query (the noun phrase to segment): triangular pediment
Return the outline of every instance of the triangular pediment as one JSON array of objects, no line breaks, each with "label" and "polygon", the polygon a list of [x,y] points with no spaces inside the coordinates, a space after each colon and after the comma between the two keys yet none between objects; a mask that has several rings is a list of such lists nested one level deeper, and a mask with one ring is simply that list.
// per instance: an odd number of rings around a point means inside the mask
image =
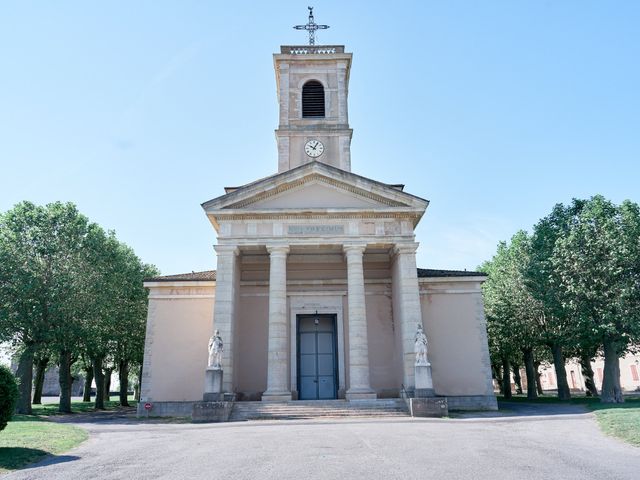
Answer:
[{"label": "triangular pediment", "polygon": [[350,191],[328,182],[326,178],[311,178],[294,187],[280,192],[273,191],[261,198],[255,198],[244,206],[254,209],[292,209],[303,208],[307,209],[326,208],[369,208],[379,206],[388,206],[383,199],[371,199],[357,191]]},{"label": "triangular pediment", "polygon": [[204,203],[203,208],[209,213],[225,210],[244,211],[299,210],[374,209],[405,208],[424,210],[428,204],[428,201],[406,193],[396,187],[353,174],[319,162],[313,162],[288,171],[268,177],[235,189],[230,193]]}]

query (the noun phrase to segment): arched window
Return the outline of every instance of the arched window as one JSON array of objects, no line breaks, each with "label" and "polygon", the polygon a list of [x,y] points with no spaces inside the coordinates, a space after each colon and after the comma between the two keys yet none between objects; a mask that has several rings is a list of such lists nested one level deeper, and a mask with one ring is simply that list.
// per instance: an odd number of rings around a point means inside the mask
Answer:
[{"label": "arched window", "polygon": [[304,84],[302,91],[302,114],[303,118],[321,118],[325,117],[325,101],[324,88],[322,84],[314,79]]}]

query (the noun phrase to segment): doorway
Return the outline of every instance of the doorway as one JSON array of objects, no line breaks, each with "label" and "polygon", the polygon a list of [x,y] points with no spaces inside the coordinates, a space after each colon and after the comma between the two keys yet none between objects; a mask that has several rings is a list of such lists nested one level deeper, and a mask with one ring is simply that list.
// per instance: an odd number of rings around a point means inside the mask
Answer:
[{"label": "doorway", "polygon": [[336,330],[336,314],[316,314],[314,315],[297,315],[297,375],[298,399],[305,400],[336,399],[338,387],[338,376]]}]

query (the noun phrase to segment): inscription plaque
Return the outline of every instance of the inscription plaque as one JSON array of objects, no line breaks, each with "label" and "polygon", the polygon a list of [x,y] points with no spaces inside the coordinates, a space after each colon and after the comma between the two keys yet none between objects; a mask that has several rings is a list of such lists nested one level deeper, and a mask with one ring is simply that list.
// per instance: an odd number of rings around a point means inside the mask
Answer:
[{"label": "inscription plaque", "polygon": [[288,235],[340,235],[344,234],[344,225],[289,225],[287,231]]}]

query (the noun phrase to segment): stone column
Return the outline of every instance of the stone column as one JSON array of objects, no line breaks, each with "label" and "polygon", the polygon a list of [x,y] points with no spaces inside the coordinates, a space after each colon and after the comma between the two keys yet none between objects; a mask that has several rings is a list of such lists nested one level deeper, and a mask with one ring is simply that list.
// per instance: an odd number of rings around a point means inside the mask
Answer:
[{"label": "stone column", "polygon": [[396,244],[393,250],[395,257],[393,267],[393,290],[394,314],[396,318],[396,323],[399,327],[400,335],[403,375],[403,383],[408,392],[413,393],[415,389],[415,362],[414,341],[417,325],[422,323],[422,319],[415,253],[419,244],[413,242],[405,244]]},{"label": "stone column", "polygon": [[370,386],[367,329],[363,264],[363,255],[366,245],[361,244],[355,245],[348,244],[343,246],[347,262],[348,325],[349,355],[349,387],[346,393],[347,400],[375,399],[376,395]]},{"label": "stone column", "polygon": [[[235,304],[236,288],[238,274],[237,257],[239,251],[236,245],[218,245],[214,247],[217,253],[217,260],[216,283],[213,322],[224,342],[224,348],[221,365],[224,373],[223,392],[233,392],[233,361],[235,318]],[[204,345],[208,339],[202,339]]]},{"label": "stone column", "polygon": [[285,245],[267,246],[270,257],[269,300],[268,350],[267,369],[267,389],[262,396],[262,401],[280,401],[291,400],[291,392],[288,386],[288,355],[289,351],[287,329],[286,268],[287,255],[289,251],[289,247]]}]

